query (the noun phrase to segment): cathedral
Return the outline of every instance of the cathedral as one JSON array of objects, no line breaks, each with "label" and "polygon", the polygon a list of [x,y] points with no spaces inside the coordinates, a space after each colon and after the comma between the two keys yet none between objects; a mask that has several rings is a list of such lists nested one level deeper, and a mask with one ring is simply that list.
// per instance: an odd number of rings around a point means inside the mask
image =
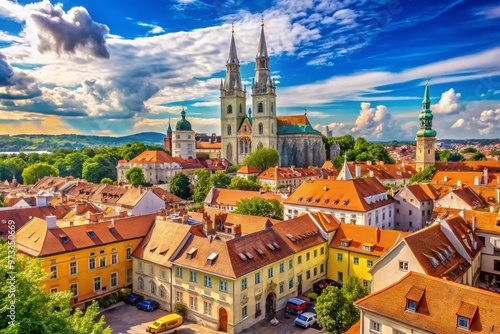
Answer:
[{"label": "cathedral", "polygon": [[271,78],[270,69],[270,60],[268,54],[264,31],[264,24],[262,23],[256,58],[256,70],[251,89],[251,106],[246,113],[247,92],[241,81],[239,60],[233,30],[230,45],[228,58],[226,64],[226,77],[220,83],[222,157],[234,164],[242,164],[245,158],[249,153],[262,147],[276,148],[280,155],[280,165],[301,167],[316,166],[322,166],[326,159],[326,153],[321,133],[312,127],[305,113],[300,115],[286,116],[277,116],[276,89],[275,81]]}]

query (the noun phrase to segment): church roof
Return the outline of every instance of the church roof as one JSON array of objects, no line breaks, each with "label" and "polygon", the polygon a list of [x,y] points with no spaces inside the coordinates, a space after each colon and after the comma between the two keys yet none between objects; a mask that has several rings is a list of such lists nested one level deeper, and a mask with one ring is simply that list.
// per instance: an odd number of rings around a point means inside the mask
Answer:
[{"label": "church roof", "polygon": [[279,135],[294,134],[316,134],[320,135],[321,133],[313,128],[312,126],[308,125],[278,125],[277,128],[277,134]]},{"label": "church roof", "polygon": [[308,119],[306,114],[302,114],[303,115],[278,116],[277,117],[277,124],[278,126],[283,125],[311,125]]},{"label": "church roof", "polygon": [[186,120],[185,116],[186,114],[184,110],[182,110],[181,115],[182,119],[176,123],[176,130],[179,131],[192,131],[192,130],[190,122]]},{"label": "church roof", "polygon": [[257,58],[268,58],[267,46],[266,43],[264,31],[264,23],[262,23],[262,25],[260,37],[258,50],[257,54]]}]

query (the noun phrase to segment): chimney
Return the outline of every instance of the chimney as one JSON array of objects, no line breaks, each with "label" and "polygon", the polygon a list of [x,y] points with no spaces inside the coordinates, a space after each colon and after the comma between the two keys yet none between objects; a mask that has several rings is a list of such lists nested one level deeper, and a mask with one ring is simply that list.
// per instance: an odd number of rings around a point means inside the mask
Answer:
[{"label": "chimney", "polygon": [[115,221],[113,217],[111,220],[111,224],[114,226]]},{"label": "chimney", "polygon": [[448,176],[444,176],[444,182],[448,182]]},{"label": "chimney", "polygon": [[140,185],[138,186],[139,192],[139,194],[142,194],[142,186]]},{"label": "chimney", "polygon": [[213,228],[213,223],[211,219],[209,218],[204,221],[204,227],[205,231],[207,234],[211,232]]},{"label": "chimney", "polygon": [[459,180],[457,182],[457,187],[460,188],[462,187],[462,182],[463,181]]},{"label": "chimney", "polygon": [[236,226],[235,224],[234,231],[234,235],[235,239],[237,237],[241,237],[242,232],[241,231],[241,226],[242,225],[238,224]]},{"label": "chimney", "polygon": [[376,239],[377,241],[377,245],[380,241],[380,237],[381,231],[379,227],[377,227],[376,231],[376,235],[377,239]]},{"label": "chimney", "polygon": [[361,164],[360,166],[359,164],[355,166],[355,176],[356,178],[360,178],[361,176]]},{"label": "chimney", "polygon": [[483,184],[486,184],[484,185],[488,184],[488,169],[486,166],[483,170]]},{"label": "chimney", "polygon": [[75,206],[75,214],[78,215],[82,215],[80,214],[84,213],[86,206],[84,203],[77,203]]},{"label": "chimney", "polygon": [[479,182],[480,177],[479,176],[475,176],[474,181],[474,185],[476,185],[476,186],[480,184],[480,180]]},{"label": "chimney", "polygon": [[366,161],[367,165],[372,165],[372,161],[370,160],[368,160]]},{"label": "chimney", "polygon": [[52,216],[46,216],[46,221],[47,227],[48,229],[52,229],[57,228],[56,220],[57,220],[56,216],[50,215]]},{"label": "chimney", "polygon": [[370,177],[374,177],[374,174],[373,170],[369,170],[369,175]]},{"label": "chimney", "polygon": [[464,220],[465,218],[465,213],[464,209],[460,210],[458,213]]},{"label": "chimney", "polygon": [[476,229],[476,216],[473,216],[472,219],[472,230],[475,231]]}]

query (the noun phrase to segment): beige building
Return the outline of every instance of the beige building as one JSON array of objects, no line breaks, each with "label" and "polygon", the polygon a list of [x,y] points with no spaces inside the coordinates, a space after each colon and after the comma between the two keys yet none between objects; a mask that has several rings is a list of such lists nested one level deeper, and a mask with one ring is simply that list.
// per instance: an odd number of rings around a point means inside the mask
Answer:
[{"label": "beige building", "polygon": [[461,187],[457,189],[453,189],[449,192],[443,195],[435,201],[435,206],[442,208],[451,208],[469,210],[473,210],[482,208],[485,204],[482,198],[474,192],[475,191],[468,187]]},{"label": "beige building", "polygon": [[394,199],[396,200],[396,206],[395,229],[403,231],[415,231],[423,228],[431,222],[432,214],[434,206],[434,201],[438,198],[439,194],[433,186],[429,184],[414,184],[405,186],[394,195]]}]

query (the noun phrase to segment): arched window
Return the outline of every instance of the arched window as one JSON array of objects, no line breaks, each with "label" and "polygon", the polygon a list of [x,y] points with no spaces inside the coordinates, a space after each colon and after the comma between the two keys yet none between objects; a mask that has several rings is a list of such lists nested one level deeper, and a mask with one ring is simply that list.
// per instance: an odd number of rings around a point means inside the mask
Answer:
[{"label": "arched window", "polygon": [[160,285],[159,294],[160,292],[160,297],[164,299],[166,298],[166,290],[164,286],[162,285]]},{"label": "arched window", "polygon": [[142,277],[139,277],[138,280],[138,286],[139,290],[144,291],[144,281]]},{"label": "arched window", "polygon": [[229,143],[227,146],[227,151],[226,156],[229,161],[232,161],[232,145]]},{"label": "arched window", "polygon": [[263,104],[260,102],[258,105],[258,113],[262,113],[263,111]]},{"label": "arched window", "polygon": [[231,135],[231,125],[228,125],[227,128],[227,134],[230,135]]},{"label": "arched window", "polygon": [[232,113],[232,105],[228,105],[227,108],[227,113],[230,114]]},{"label": "arched window", "polygon": [[150,283],[150,290],[151,294],[156,294],[156,285],[152,280]]},{"label": "arched window", "polygon": [[274,134],[274,124],[272,124],[271,127],[271,134]]},{"label": "arched window", "polygon": [[248,149],[249,147],[248,146],[249,142],[247,141],[245,141],[244,149],[244,153],[247,154],[248,153]]},{"label": "arched window", "polygon": [[239,113],[241,114],[243,110],[242,104],[240,102],[239,109]]},{"label": "arched window", "polygon": [[260,123],[258,125],[258,131],[259,135],[262,135],[263,133],[263,125],[264,124]]},{"label": "arched window", "polygon": [[271,103],[271,115],[274,111],[274,105],[275,104]]},{"label": "arched window", "polygon": [[248,126],[244,125],[244,132],[247,132],[247,127]]},{"label": "arched window", "polygon": [[242,141],[241,139],[239,143],[240,149],[240,154],[243,154],[244,152],[244,143],[243,138]]}]

